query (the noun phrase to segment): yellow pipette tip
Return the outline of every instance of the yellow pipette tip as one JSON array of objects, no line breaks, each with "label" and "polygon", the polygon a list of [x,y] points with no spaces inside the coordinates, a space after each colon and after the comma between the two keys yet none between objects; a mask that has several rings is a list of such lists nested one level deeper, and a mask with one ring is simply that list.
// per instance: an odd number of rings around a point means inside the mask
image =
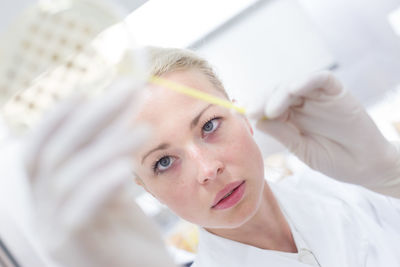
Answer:
[{"label": "yellow pipette tip", "polygon": [[220,98],[214,96],[200,91],[196,89],[165,79],[157,76],[152,76],[149,80],[151,83],[162,86],[175,91],[204,101],[209,103],[214,104],[230,109],[234,110],[241,114],[245,114],[246,112],[245,108],[238,106],[231,102],[227,100]]}]

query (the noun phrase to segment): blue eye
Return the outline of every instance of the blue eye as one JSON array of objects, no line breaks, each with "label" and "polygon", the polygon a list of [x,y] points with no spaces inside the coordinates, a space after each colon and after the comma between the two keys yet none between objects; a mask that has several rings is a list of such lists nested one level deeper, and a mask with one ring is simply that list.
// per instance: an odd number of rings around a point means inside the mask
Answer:
[{"label": "blue eye", "polygon": [[173,157],[169,156],[163,156],[155,163],[153,169],[156,173],[158,171],[162,172],[165,171],[170,168],[172,164],[175,160]]},{"label": "blue eye", "polygon": [[203,125],[202,129],[204,133],[211,133],[215,131],[219,124],[219,118],[214,118],[208,121]]}]

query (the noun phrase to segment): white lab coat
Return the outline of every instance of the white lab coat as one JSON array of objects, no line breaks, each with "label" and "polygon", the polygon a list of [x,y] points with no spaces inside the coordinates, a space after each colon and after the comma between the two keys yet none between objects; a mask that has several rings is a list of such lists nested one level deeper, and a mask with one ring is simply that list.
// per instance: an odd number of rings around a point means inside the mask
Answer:
[{"label": "white lab coat", "polygon": [[[364,188],[335,181],[311,170],[307,170],[301,175],[287,178],[282,182],[270,185],[279,202],[284,213],[292,228],[300,235],[319,263],[323,267],[400,267],[400,200],[377,194]],[[216,267],[227,266],[231,267],[260,266],[283,267],[311,267],[297,259],[284,256],[279,252],[261,249],[217,236],[202,230],[200,236],[200,242],[195,262],[193,267]]]}]

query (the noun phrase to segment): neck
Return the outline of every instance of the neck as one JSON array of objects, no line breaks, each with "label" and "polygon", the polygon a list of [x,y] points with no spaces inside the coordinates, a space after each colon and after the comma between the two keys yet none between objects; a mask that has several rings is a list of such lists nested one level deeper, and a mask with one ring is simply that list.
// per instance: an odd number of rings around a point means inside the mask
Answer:
[{"label": "neck", "polygon": [[263,194],[260,205],[255,215],[249,220],[238,228],[230,229],[205,229],[208,231],[219,236],[263,249],[276,250],[286,252],[296,253],[297,249],[288,223],[281,210],[276,199],[267,183],[265,183]]}]

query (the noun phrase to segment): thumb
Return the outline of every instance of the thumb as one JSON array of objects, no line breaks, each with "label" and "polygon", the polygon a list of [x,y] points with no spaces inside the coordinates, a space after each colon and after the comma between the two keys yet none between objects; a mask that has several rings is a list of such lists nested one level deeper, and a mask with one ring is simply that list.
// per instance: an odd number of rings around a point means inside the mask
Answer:
[{"label": "thumb", "polygon": [[292,152],[298,148],[301,144],[305,142],[304,136],[299,129],[292,124],[287,121],[283,121],[282,119],[275,119],[273,120],[259,120],[256,124],[256,128],[267,134],[271,136],[286,147]]}]

